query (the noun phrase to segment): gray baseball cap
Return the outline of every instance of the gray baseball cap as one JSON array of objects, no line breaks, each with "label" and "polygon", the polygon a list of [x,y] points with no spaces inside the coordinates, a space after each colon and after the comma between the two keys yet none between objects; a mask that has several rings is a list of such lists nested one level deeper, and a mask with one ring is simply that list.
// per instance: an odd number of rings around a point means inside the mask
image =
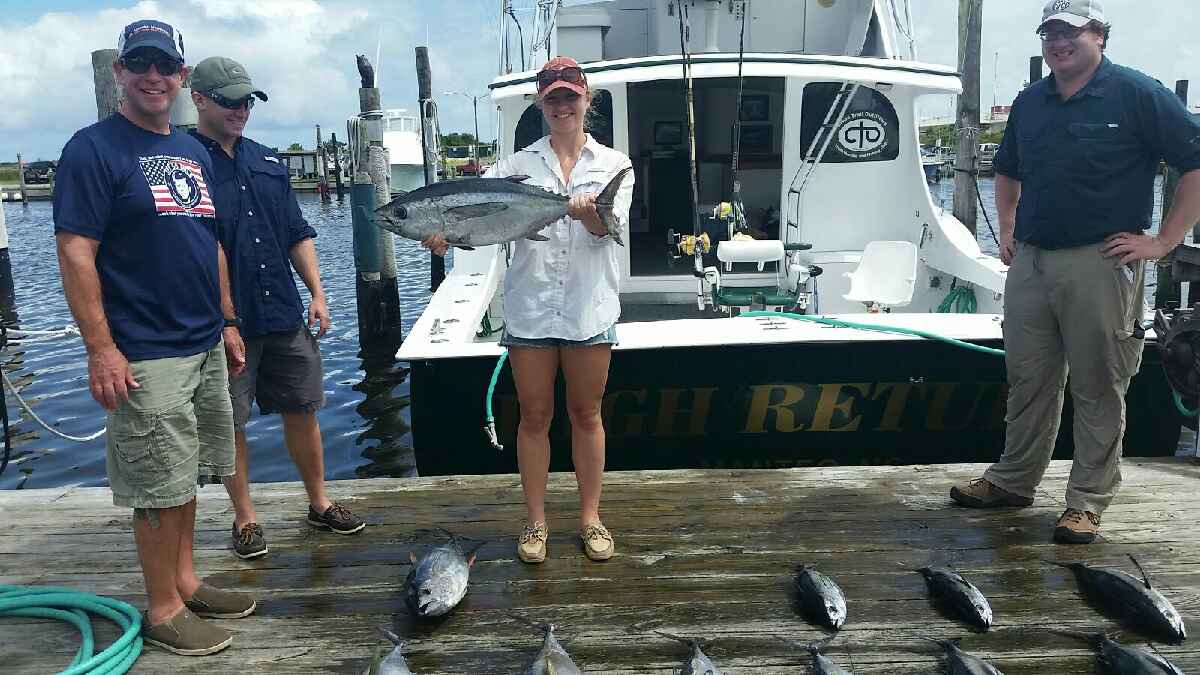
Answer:
[{"label": "gray baseball cap", "polygon": [[255,88],[245,68],[234,60],[224,57],[215,56],[206,58],[197,64],[191,74],[191,89],[201,93],[213,92],[229,100],[240,100],[253,94],[265,102],[268,97],[264,92]]},{"label": "gray baseball cap", "polygon": [[1045,24],[1051,21],[1062,21],[1076,28],[1082,27],[1092,21],[1097,21],[1103,24],[1108,25],[1101,0],[1050,0],[1044,7],[1042,18],[1036,31],[1040,31]]}]

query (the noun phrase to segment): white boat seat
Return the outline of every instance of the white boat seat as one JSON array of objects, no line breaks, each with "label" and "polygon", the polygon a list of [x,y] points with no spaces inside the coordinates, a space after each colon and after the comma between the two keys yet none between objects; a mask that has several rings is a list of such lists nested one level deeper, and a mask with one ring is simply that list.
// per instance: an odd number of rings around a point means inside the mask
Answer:
[{"label": "white boat seat", "polygon": [[855,271],[843,273],[850,279],[850,291],[842,297],[848,300],[886,307],[904,306],[910,304],[914,292],[918,251],[916,245],[907,241],[873,241],[868,243],[863,252],[862,257]]},{"label": "white boat seat", "polygon": [[717,257],[720,261],[727,263],[758,263],[760,271],[766,262],[774,262],[782,260],[784,253],[784,243],[780,240],[764,240],[744,239],[742,240],[723,240],[718,242]]}]

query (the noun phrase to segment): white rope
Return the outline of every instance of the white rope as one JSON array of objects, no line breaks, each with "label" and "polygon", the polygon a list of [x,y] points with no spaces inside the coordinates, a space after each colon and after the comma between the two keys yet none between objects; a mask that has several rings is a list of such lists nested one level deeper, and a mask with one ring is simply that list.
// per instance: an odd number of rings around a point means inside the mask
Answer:
[{"label": "white rope", "polygon": [[72,436],[59,431],[55,429],[34,412],[27,402],[22,397],[10,380],[6,372],[0,367],[0,377],[13,395],[19,403],[22,409],[46,430],[55,435],[66,440],[78,442],[89,442],[98,438],[106,433],[106,427],[90,435],[81,437]]},{"label": "white rope", "polygon": [[49,330],[32,330],[16,328],[9,329],[9,334],[13,333],[34,336],[44,336],[47,338],[52,338],[63,337],[73,335],[79,336],[81,334],[78,327],[74,324],[70,324],[61,329]]}]

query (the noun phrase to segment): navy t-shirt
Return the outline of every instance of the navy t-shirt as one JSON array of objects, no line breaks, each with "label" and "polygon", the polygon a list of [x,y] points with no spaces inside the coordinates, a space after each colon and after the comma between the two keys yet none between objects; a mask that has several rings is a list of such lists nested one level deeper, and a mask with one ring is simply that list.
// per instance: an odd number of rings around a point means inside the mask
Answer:
[{"label": "navy t-shirt", "polygon": [[69,232],[100,241],[96,261],[105,313],[117,347],[129,361],[194,355],[208,350],[218,342],[224,324],[220,309],[215,209],[208,188],[211,166],[207,151],[190,135],[173,128],[168,136],[141,129],[119,113],[77,132],[65,147],[57,170],[54,194],[55,232]]}]

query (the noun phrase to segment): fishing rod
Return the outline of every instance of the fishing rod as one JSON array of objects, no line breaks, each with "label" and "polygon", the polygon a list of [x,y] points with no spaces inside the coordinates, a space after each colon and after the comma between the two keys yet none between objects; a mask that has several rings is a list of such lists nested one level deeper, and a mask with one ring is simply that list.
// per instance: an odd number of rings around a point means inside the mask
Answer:
[{"label": "fishing rod", "polygon": [[[734,231],[746,231],[745,209],[741,199],[739,173],[740,137],[742,126],[741,113],[743,98],[743,84],[744,42],[746,22],[746,0],[741,0],[738,5],[738,13],[740,17],[740,28],[738,62],[738,87],[735,108],[735,126],[732,151],[732,161],[731,172],[732,178],[731,201]],[[730,232],[731,238],[734,232]]]},{"label": "fishing rod", "polygon": [[685,94],[688,129],[689,173],[692,201],[691,208],[693,224],[693,233],[695,244],[692,248],[694,264],[694,275],[698,280],[697,301],[698,309],[703,310],[707,303],[703,257],[708,247],[702,244],[702,234],[700,225],[695,142],[694,91],[691,70],[691,61],[688,46],[690,35],[690,26],[687,0],[680,0],[677,4],[680,10],[678,14],[682,61],[685,83]]}]

